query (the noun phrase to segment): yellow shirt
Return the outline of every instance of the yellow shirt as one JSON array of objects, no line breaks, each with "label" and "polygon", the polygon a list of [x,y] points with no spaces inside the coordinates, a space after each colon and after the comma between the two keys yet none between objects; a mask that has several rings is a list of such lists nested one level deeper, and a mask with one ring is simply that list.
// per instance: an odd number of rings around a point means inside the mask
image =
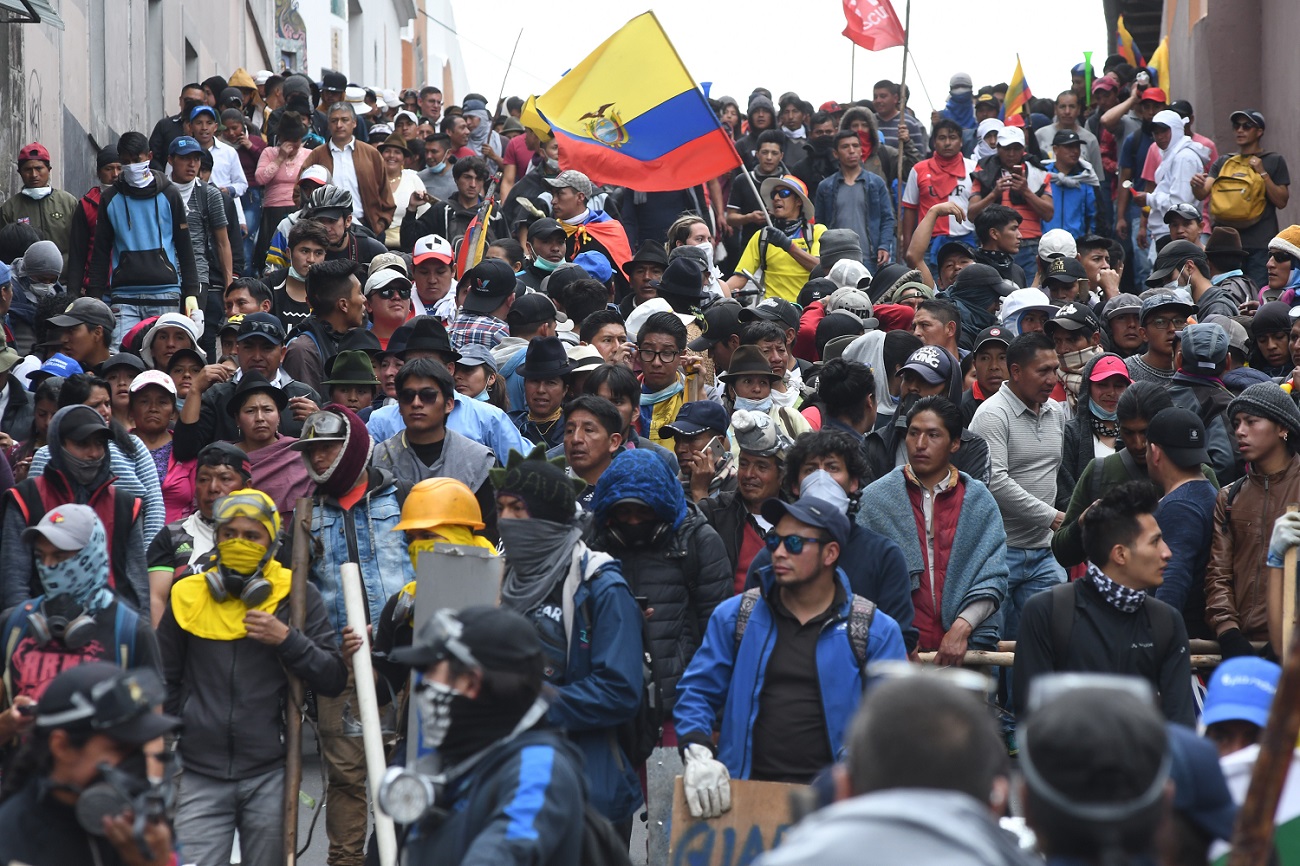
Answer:
[{"label": "yellow shirt", "polygon": [[[803,268],[789,253],[769,244],[766,253],[766,266],[763,271],[763,279],[769,296],[779,297],[792,303],[796,302],[799,293],[808,280],[810,270]],[[742,254],[737,268],[755,274],[760,266],[759,246],[763,231],[758,231],[751,238]],[[813,240],[810,248],[806,239],[801,238],[793,241],[794,245],[814,256],[819,256],[820,237],[826,229],[825,225],[814,224],[812,228]]]}]

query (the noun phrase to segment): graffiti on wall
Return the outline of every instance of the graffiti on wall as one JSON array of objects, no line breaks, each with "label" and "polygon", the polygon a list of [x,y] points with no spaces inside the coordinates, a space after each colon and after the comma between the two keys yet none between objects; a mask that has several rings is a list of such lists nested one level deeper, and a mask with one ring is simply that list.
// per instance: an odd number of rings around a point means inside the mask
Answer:
[{"label": "graffiti on wall", "polygon": [[296,0],[276,0],[275,8],[276,31],[275,36],[277,52],[281,59],[282,66],[288,71],[305,71],[307,67],[306,34],[304,21],[299,11]]},{"label": "graffiti on wall", "polygon": [[41,118],[43,102],[41,79],[38,71],[33,69],[30,74],[27,93],[29,106],[28,113],[28,127],[30,131],[30,141],[41,141]]}]

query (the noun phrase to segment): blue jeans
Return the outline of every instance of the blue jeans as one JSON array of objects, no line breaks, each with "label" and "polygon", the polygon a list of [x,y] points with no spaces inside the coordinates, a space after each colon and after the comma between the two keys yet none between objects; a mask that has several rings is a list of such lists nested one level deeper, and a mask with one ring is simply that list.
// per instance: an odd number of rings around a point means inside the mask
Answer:
[{"label": "blue jeans", "polygon": [[1025,273],[1026,285],[1032,284],[1036,273],[1036,265],[1039,247],[1039,239],[1022,240],[1019,251],[1014,257],[1015,263],[1021,266]]},{"label": "blue jeans", "polygon": [[1013,640],[1017,639],[1020,614],[1030,597],[1065,581],[1067,572],[1055,559],[1050,548],[1033,549],[1008,547],[1006,557],[1008,569],[1008,596],[1002,607],[1004,613],[1001,640]]},{"label": "blue jeans", "polygon": [[115,353],[119,351],[123,339],[128,332],[142,321],[170,312],[180,312],[180,299],[153,304],[111,303],[111,309],[116,319],[116,323],[112,337],[111,351]]},{"label": "blue jeans", "polygon": [[1134,293],[1139,293],[1146,290],[1146,280],[1152,269],[1152,260],[1147,249],[1139,247],[1137,243],[1137,236],[1142,216],[1141,207],[1130,200],[1126,214],[1130,228],[1130,235],[1127,245],[1132,252],[1132,258],[1131,265],[1134,284]]},{"label": "blue jeans", "polygon": [[260,228],[261,206],[263,195],[262,189],[250,187],[241,200],[247,225],[247,234],[243,237],[245,269],[245,276],[252,274],[252,265],[257,241]]}]

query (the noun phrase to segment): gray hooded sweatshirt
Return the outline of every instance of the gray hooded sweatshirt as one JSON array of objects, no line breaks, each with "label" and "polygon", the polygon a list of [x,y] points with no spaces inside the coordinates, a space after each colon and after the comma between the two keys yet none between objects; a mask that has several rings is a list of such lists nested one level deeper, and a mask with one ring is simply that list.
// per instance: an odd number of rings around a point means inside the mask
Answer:
[{"label": "gray hooded sweatshirt", "polygon": [[922,789],[896,789],[855,797],[816,812],[791,831],[778,848],[763,855],[754,866],[857,866],[865,862],[914,866],[1031,866],[1036,860],[1019,849],[1014,838],[996,825],[987,806],[960,792]]}]

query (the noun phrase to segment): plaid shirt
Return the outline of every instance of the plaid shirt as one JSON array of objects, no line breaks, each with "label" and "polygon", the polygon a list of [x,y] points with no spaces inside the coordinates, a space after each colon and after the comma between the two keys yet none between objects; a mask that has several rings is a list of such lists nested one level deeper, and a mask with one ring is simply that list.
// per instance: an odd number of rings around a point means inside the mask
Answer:
[{"label": "plaid shirt", "polygon": [[509,335],[509,329],[505,323],[496,318],[462,311],[456,318],[449,330],[449,337],[454,348],[458,350],[467,345],[475,343],[483,345],[490,349],[494,348]]}]

